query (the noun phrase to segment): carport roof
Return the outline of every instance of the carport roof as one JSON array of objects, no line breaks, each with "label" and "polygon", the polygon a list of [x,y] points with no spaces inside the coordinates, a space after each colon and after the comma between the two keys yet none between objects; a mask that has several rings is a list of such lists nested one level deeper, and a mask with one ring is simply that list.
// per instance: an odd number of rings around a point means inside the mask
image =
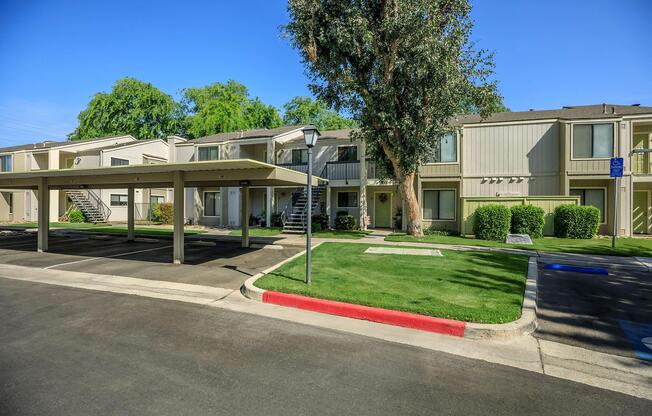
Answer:
[{"label": "carport roof", "polygon": [[[238,159],[234,160],[209,161],[144,165],[117,166],[83,169],[44,170],[24,172],[0,173],[0,188],[9,189],[36,189],[43,179],[50,189],[103,188],[108,189],[118,188],[173,187],[175,174],[182,173],[185,187],[223,186],[301,186],[306,184],[306,174],[281,167],[249,159]],[[325,180],[313,176],[312,185],[317,186]]]}]

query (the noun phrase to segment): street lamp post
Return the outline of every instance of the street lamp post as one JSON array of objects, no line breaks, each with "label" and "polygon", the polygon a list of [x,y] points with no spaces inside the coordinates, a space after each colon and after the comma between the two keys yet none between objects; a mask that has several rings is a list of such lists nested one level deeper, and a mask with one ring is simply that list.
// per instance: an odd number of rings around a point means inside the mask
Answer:
[{"label": "street lamp post", "polygon": [[307,184],[307,207],[306,248],[306,284],[311,284],[311,235],[312,229],[311,225],[312,219],[312,150],[320,134],[316,127],[312,125],[307,125],[302,130],[304,137],[305,143],[308,149],[308,161]]}]

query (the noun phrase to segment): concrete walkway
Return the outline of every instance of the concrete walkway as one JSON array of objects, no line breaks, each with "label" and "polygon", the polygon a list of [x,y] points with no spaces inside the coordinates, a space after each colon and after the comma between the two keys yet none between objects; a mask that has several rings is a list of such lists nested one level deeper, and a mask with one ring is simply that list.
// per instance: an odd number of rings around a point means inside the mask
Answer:
[{"label": "concrete walkway", "polygon": [[482,341],[457,338],[399,327],[282,307],[248,300],[238,291],[195,285],[85,273],[0,264],[0,278],[11,279],[46,284],[185,302],[278,319],[307,325],[311,325],[395,342],[518,368],[566,379],[643,398],[652,399],[652,365],[640,360],[606,354],[533,338],[529,336],[505,341]]}]

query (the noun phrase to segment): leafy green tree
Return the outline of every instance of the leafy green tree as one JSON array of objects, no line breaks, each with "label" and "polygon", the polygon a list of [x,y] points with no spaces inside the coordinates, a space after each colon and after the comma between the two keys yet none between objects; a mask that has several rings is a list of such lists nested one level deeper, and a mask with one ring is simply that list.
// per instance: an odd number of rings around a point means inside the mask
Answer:
[{"label": "leafy green tree", "polygon": [[159,138],[182,132],[182,117],[179,106],[175,102],[172,97],[164,93],[152,85],[130,77],[126,77],[117,81],[109,93],[100,92],[94,95],[86,108],[78,116],[79,125],[69,136],[69,140],[79,140],[114,135],[131,134],[137,139]]},{"label": "leafy green tree", "polygon": [[257,128],[273,128],[282,125],[281,118],[275,107],[266,105],[257,98],[251,100],[247,87],[232,80],[226,83],[215,83],[199,88],[189,88],[183,90],[183,107],[188,115],[187,120],[188,134],[192,137],[199,137],[224,132]]},{"label": "leafy green tree", "polygon": [[353,135],[366,141],[369,155],[397,181],[406,205],[407,232],[412,235],[422,235],[421,214],[414,187],[417,169],[439,145],[437,140],[450,130],[449,120],[466,105],[472,105],[483,116],[487,115],[497,95],[496,83],[489,79],[493,69],[492,55],[474,50],[468,39],[473,25],[470,15],[471,7],[467,0],[288,0],[290,20],[285,30],[294,47],[299,50],[311,81],[310,87],[313,93],[330,107],[347,110],[360,125]]},{"label": "leafy green tree", "polygon": [[357,125],[353,120],[344,117],[335,111],[330,110],[324,102],[319,100],[314,100],[309,97],[296,96],[284,105],[284,113],[283,121],[285,125],[303,125],[312,124],[322,130],[331,130],[357,127]]}]

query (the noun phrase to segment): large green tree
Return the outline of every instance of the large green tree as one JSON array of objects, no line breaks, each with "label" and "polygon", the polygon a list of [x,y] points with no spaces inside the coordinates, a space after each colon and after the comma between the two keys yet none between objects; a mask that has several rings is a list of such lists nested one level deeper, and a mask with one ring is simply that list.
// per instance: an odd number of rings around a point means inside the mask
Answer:
[{"label": "large green tree", "polygon": [[250,98],[247,87],[231,80],[226,83],[215,83],[199,88],[189,88],[182,91],[183,98],[182,103],[184,109],[188,115],[187,120],[188,135],[192,137],[199,137],[224,132],[257,128],[273,128],[282,125],[281,117],[275,107],[266,105],[258,98]]},{"label": "large green tree", "polygon": [[162,137],[172,134],[178,134],[182,132],[182,117],[179,106],[175,102],[172,97],[164,93],[152,85],[133,78],[126,77],[117,81],[109,93],[100,92],[94,95],[86,108],[78,116],[79,125],[69,136],[69,140],[80,140],[111,135],[130,134],[139,139]]},{"label": "large green tree", "polygon": [[336,109],[346,109],[361,126],[354,134],[366,142],[369,155],[390,173],[397,182],[406,205],[407,230],[410,235],[422,235],[421,214],[415,191],[415,180],[417,169],[439,145],[439,138],[451,130],[450,121],[465,106],[474,106],[483,117],[487,115],[497,96],[496,83],[489,80],[493,69],[492,56],[486,52],[474,50],[469,40],[472,24],[470,15],[471,7],[467,0],[288,0],[290,19],[285,30],[293,45],[299,50],[311,81],[310,89],[317,97]]},{"label": "large green tree", "polygon": [[322,130],[332,130],[357,127],[357,124],[351,119],[342,116],[337,112],[329,109],[327,105],[321,100],[315,100],[306,96],[296,96],[284,105],[284,115],[283,120],[286,125],[305,125],[312,124]]}]

